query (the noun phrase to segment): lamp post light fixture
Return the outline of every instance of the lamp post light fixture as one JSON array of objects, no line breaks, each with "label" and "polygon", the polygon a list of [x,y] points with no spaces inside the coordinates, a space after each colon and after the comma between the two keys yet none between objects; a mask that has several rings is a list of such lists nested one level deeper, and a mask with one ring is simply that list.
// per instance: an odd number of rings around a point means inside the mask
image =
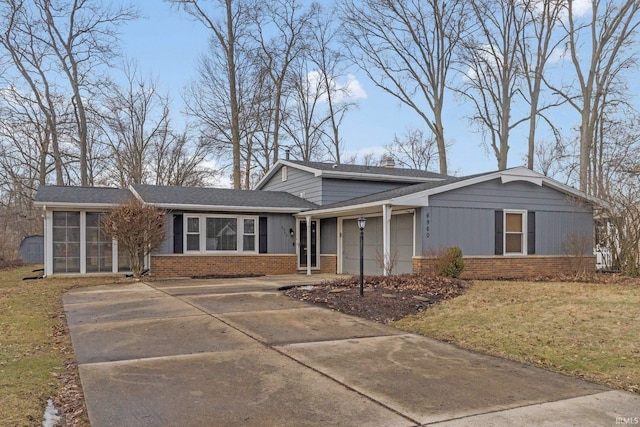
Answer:
[{"label": "lamp post light fixture", "polygon": [[366,223],[366,219],[364,215],[360,215],[359,220],[358,218],[357,223],[360,233],[360,275],[359,288],[359,292],[360,298],[364,296],[363,280],[364,260],[364,230]]}]

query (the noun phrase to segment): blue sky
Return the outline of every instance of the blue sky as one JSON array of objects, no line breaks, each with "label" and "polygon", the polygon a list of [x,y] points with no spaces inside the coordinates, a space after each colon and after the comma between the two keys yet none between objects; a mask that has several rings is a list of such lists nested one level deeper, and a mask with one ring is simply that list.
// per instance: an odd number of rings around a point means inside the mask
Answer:
[{"label": "blue sky", "polygon": [[[183,13],[172,11],[169,4],[155,0],[138,3],[144,18],[130,23],[122,29],[122,46],[126,55],[138,62],[140,72],[144,75],[152,75],[163,89],[169,93],[174,102],[174,121],[180,121],[181,91],[196,75],[196,63],[199,55],[206,50],[208,34],[201,24],[193,21]],[[353,74],[366,94],[365,98],[359,99],[359,107],[348,113],[341,130],[347,153],[363,155],[370,151],[380,152],[383,145],[391,143],[395,134],[401,134],[409,127],[420,127],[426,129],[417,114],[377,88],[363,73],[353,69]],[[498,169],[493,155],[481,143],[481,134],[475,133],[465,117],[465,107],[452,98],[448,98],[449,105],[445,129],[446,138],[453,143],[448,156],[450,174],[464,175]],[[518,166],[524,163],[523,157],[526,152],[526,138],[521,131],[512,133],[508,167]],[[438,169],[435,163],[432,168]]]}]

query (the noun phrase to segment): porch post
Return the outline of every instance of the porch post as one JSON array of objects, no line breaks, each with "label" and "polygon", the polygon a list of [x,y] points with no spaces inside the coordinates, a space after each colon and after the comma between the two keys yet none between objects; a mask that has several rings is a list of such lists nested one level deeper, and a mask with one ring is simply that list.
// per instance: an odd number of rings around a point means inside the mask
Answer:
[{"label": "porch post", "polygon": [[311,262],[312,258],[311,249],[312,242],[311,241],[311,216],[305,216],[306,224],[306,253],[307,271],[307,275],[311,275]]},{"label": "porch post", "polygon": [[385,204],[383,207],[383,263],[384,261],[383,272],[384,276],[389,275],[389,263],[391,254],[390,231],[390,223],[392,210],[392,206]]}]

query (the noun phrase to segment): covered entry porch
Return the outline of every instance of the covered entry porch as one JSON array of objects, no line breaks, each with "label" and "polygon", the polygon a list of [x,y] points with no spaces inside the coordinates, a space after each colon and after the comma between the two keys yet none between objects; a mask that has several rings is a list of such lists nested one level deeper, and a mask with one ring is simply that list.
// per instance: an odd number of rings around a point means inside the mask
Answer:
[{"label": "covered entry porch", "polygon": [[[300,264],[305,263],[306,274],[311,274],[314,269],[317,255],[312,245],[308,251],[306,242],[312,242],[316,248],[320,248],[320,240],[325,239],[335,240],[335,252],[337,260],[336,274],[359,274],[360,246],[360,231],[356,220],[362,216],[366,221],[363,232],[364,242],[364,273],[368,275],[382,275],[411,273],[416,244],[416,208],[412,206],[395,206],[388,204],[375,206],[354,207],[318,210],[299,215],[298,222],[305,225],[298,227],[298,236]],[[320,219],[336,218],[336,227],[324,231],[319,229]],[[299,236],[303,231],[305,236]],[[312,223],[312,227],[305,226]],[[335,237],[328,234],[335,233]]]}]

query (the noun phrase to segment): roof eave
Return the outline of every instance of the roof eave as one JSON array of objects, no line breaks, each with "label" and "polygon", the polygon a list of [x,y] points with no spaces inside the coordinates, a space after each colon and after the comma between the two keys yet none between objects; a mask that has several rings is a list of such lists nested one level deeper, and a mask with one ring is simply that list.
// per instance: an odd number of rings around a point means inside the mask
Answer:
[{"label": "roof eave", "polygon": [[346,172],[344,171],[329,171],[325,170],[320,172],[320,175],[327,178],[359,179],[371,181],[384,181],[407,182],[428,182],[441,181],[445,178],[418,177],[397,175],[384,175],[373,173]]},{"label": "roof eave", "polygon": [[218,205],[207,205],[185,204],[159,203],[145,202],[145,204],[151,206],[162,209],[173,210],[186,210],[209,211],[243,212],[254,212],[277,213],[290,213],[294,214],[310,208],[290,207],[275,207],[253,206],[240,206]]},{"label": "roof eave", "polygon": [[387,204],[394,204],[392,199],[378,201],[359,204],[349,205],[334,208],[320,209],[306,210],[299,213],[295,216],[313,216],[318,217],[333,214],[338,214],[342,212],[357,210],[365,210],[369,208],[381,206]]},{"label": "roof eave", "polygon": [[34,201],[34,206],[38,207],[53,208],[70,208],[93,209],[108,209],[112,208],[118,204],[116,203],[89,203],[67,202],[54,202],[38,201]]}]

